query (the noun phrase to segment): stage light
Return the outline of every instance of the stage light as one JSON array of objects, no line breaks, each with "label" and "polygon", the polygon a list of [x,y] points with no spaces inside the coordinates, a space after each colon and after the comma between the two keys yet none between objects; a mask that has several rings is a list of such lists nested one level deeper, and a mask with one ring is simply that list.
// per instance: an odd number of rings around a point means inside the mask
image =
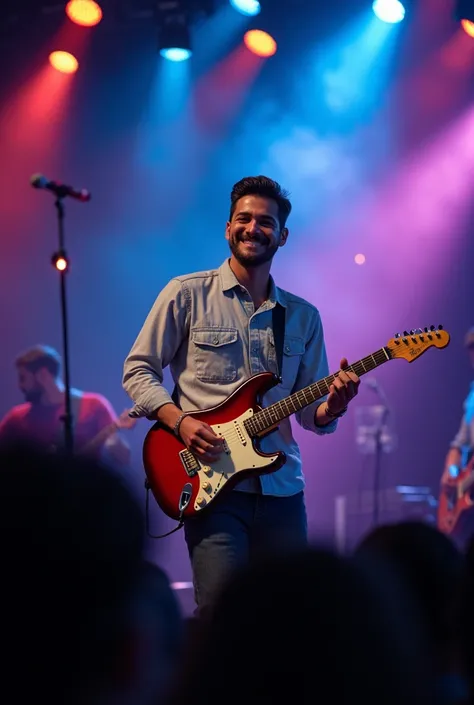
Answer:
[{"label": "stage light", "polygon": [[69,262],[67,256],[62,252],[58,252],[52,255],[52,263],[55,268],[59,271],[64,272],[68,270],[69,266]]},{"label": "stage light", "polygon": [[181,62],[189,59],[192,55],[191,28],[195,20],[201,20],[211,16],[215,11],[216,0],[154,0],[154,14],[156,18],[159,32],[158,47],[161,56],[168,60]]},{"label": "stage light", "polygon": [[401,22],[405,16],[405,7],[400,0],[374,0],[372,7],[376,16],[383,22],[393,24]]},{"label": "stage light", "polygon": [[454,7],[454,18],[460,22],[461,26],[467,35],[474,38],[474,0],[456,0]]},{"label": "stage light", "polygon": [[474,22],[471,21],[466,19],[462,19],[461,21],[461,25],[464,30],[468,36],[474,38]]},{"label": "stage light", "polygon": [[71,54],[67,52],[63,51],[53,51],[49,56],[49,61],[52,67],[62,73],[71,74],[76,72],[79,65],[77,59]]},{"label": "stage light", "polygon": [[244,43],[250,51],[258,56],[265,57],[269,57],[275,54],[277,49],[277,45],[276,42],[271,35],[261,30],[255,30],[248,30],[244,36]]},{"label": "stage light", "polygon": [[231,6],[240,13],[247,16],[255,16],[259,14],[261,10],[260,2],[257,0],[230,0]]},{"label": "stage light", "polygon": [[360,253],[355,255],[354,260],[357,265],[362,265],[365,263],[366,259],[364,254]]},{"label": "stage light", "polygon": [[79,25],[89,27],[96,25],[102,20],[102,8],[93,0],[69,0],[65,9],[67,15],[71,21]]},{"label": "stage light", "polygon": [[180,1],[159,4],[158,8],[159,12],[158,16],[159,24],[159,51],[161,56],[170,61],[179,62],[189,59],[192,55],[190,30],[189,25],[189,18],[186,9]]},{"label": "stage light", "polygon": [[186,60],[190,58],[192,54],[191,50],[182,48],[174,47],[166,48],[160,50],[160,55],[164,58],[170,61],[175,62],[181,62]]}]

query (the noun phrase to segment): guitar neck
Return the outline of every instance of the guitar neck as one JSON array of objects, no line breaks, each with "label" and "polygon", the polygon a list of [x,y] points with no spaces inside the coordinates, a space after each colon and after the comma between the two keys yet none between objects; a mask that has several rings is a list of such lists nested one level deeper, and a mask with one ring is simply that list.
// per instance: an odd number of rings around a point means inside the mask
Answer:
[{"label": "guitar neck", "polygon": [[[290,416],[328,394],[337,374],[332,374],[259,411],[251,418],[246,421],[248,431],[253,436],[261,435],[276,425],[282,420]],[[372,354],[350,365],[346,370],[353,372],[360,377],[392,359],[389,348],[383,347]]]}]

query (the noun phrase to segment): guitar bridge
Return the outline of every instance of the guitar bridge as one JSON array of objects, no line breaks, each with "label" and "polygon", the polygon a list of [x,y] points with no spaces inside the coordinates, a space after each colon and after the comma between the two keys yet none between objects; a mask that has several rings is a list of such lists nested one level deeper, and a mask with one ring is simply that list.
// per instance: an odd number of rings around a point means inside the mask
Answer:
[{"label": "guitar bridge", "polygon": [[180,450],[179,454],[183,467],[185,471],[189,477],[194,477],[200,469],[200,463],[192,453],[189,450],[185,449],[181,451]]}]

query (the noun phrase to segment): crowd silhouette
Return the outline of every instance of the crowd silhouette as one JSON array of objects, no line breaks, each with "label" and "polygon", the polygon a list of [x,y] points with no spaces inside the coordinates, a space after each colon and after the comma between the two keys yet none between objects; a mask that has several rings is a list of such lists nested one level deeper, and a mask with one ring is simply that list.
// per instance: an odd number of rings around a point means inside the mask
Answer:
[{"label": "crowd silhouette", "polygon": [[474,544],[463,553],[448,537],[426,523],[409,521],[379,526],[369,532],[350,555],[341,555],[330,545],[310,545],[303,551],[277,546],[232,573],[206,619],[184,617],[166,572],[145,558],[144,515],[118,472],[94,459],[54,453],[23,444],[0,449],[0,519],[2,679],[4,705],[25,705],[38,700],[54,705],[248,705],[331,702],[343,705],[360,701],[368,705],[422,705],[472,705],[474,690],[474,620],[471,602],[474,591]]}]

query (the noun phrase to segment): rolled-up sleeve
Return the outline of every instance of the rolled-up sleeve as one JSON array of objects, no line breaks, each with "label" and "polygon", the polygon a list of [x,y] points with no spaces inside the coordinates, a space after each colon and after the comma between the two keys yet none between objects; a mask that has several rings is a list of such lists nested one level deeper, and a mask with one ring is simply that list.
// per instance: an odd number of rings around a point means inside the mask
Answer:
[{"label": "rolled-up sleeve", "polygon": [[[323,330],[321,319],[319,313],[315,311],[312,327],[312,332],[306,344],[305,352],[301,361],[297,377],[293,391],[298,391],[311,384],[320,380],[329,375],[329,370]],[[319,435],[324,435],[332,433],[336,430],[338,421],[337,419],[324,426],[317,426],[315,422],[315,416],[318,406],[326,400],[327,394],[324,397],[297,412],[296,419],[300,426]]]},{"label": "rolled-up sleeve", "polygon": [[172,401],[171,395],[163,385],[163,371],[173,359],[186,333],[188,324],[189,304],[188,292],[184,284],[176,279],[170,281],[158,296],[124,363],[122,384],[125,391],[135,403],[130,415],[136,417],[152,417],[160,407]]}]

